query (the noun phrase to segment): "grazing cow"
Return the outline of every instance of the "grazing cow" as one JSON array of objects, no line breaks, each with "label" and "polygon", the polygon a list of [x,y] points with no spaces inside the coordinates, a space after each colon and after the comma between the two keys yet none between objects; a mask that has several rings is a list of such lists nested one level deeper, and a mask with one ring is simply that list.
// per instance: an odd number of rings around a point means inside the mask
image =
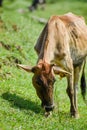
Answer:
[{"label": "grazing cow", "polygon": [[[55,74],[57,74],[61,76],[62,77],[66,76],[67,80],[67,93],[70,99],[70,112],[73,117],[77,118],[79,117],[77,101],[77,96],[78,82],[81,69],[83,68],[83,72],[81,80],[81,82],[85,81],[84,74],[84,69],[83,65],[85,61],[87,54],[87,26],[86,26],[84,18],[71,13],[68,13],[62,16],[52,16],[48,21],[41,33],[39,37],[35,46],[35,49],[38,55],[37,65],[33,67],[31,67],[23,65],[19,65],[21,68],[29,72],[33,72],[34,74],[33,79],[32,77],[32,82],[36,90],[36,92],[39,98],[41,99],[42,103],[42,107],[44,107],[46,112],[48,112],[48,113],[53,110],[54,106],[53,95],[53,87],[55,80]],[[83,90],[82,92],[83,96],[85,92]],[[83,87],[86,86],[84,85],[86,84],[82,83]]]}]

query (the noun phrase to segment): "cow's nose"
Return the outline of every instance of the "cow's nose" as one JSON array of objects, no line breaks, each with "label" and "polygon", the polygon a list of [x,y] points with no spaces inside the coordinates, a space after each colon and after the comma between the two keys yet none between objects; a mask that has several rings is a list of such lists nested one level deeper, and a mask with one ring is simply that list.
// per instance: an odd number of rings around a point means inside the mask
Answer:
[{"label": "cow's nose", "polygon": [[54,105],[49,105],[51,106],[45,106],[45,108],[46,112],[51,111],[54,109]]}]

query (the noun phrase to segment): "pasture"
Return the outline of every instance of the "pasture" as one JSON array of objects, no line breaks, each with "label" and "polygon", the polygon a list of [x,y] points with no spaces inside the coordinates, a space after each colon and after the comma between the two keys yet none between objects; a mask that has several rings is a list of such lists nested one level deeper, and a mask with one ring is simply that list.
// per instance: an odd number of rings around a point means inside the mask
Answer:
[{"label": "pasture", "polygon": [[[48,2],[46,5],[45,10],[42,10],[39,6],[38,10],[37,10],[33,12],[29,12],[28,7],[29,6],[31,1],[27,0],[4,0],[3,3],[3,7],[0,7],[0,130],[87,130],[87,107],[84,102],[81,95],[80,88],[79,86],[78,95],[78,105],[80,116],[81,117],[77,120],[75,119],[70,117],[69,108],[70,103],[66,91],[67,84],[66,83],[66,79],[64,78],[60,80],[60,76],[56,76],[56,81],[54,89],[54,92],[55,108],[52,115],[48,118],[46,118],[45,119],[43,110],[41,108],[41,103],[37,96],[34,88],[32,84],[32,75],[34,74],[29,74],[18,68],[16,64],[19,63],[30,65],[35,65],[37,60],[37,55],[35,51],[34,50],[34,46],[39,35],[41,31],[44,26],[45,25],[40,23],[36,20],[32,19],[32,16],[36,16],[42,18],[48,19],[50,16],[55,14],[58,15],[63,14],[68,12],[72,12],[78,15],[81,15],[85,17],[87,24],[87,2],[79,0],[78,1],[72,0],[58,0],[57,2],[51,3]],[[87,77],[87,64],[85,71]]]}]

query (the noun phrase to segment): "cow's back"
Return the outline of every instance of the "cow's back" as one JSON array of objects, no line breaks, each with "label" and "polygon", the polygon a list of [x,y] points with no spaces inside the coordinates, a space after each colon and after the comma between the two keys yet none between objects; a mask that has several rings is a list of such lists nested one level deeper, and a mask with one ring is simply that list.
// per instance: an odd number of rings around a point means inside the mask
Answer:
[{"label": "cow's back", "polygon": [[[69,14],[65,14],[64,16],[60,16],[60,18],[64,23],[65,24],[70,38],[70,42],[69,44],[70,48],[71,56],[73,60],[74,64],[76,64],[82,61],[82,60],[87,54],[87,28],[84,18],[80,16],[77,16],[71,13],[67,13]],[[77,60],[78,58],[78,62]]]},{"label": "cow's back", "polygon": [[75,48],[79,49],[79,51],[86,49],[87,49],[87,26],[86,26],[84,18],[80,16],[77,16],[71,13],[67,13],[69,14],[65,14],[64,16],[60,16],[60,18],[64,23],[66,25],[67,31],[68,31],[71,42]]},{"label": "cow's back", "polygon": [[[59,36],[59,39],[62,39],[58,42],[57,43],[59,48],[59,42],[62,46],[62,41],[66,41],[69,43],[64,42],[63,46],[60,48],[62,48],[61,51],[63,51],[65,54],[65,51],[67,52],[66,50],[68,50],[67,47],[69,48],[69,55],[71,52],[71,56],[73,60],[74,65],[75,64],[77,64],[77,62],[82,60],[87,54],[87,26],[86,26],[84,18],[80,16],[77,16],[71,13],[68,13],[62,16],[52,16],[48,21],[48,22],[45,26],[39,37],[35,46],[35,50],[37,51],[38,55],[43,51],[44,54],[44,48],[43,46],[45,45],[47,36],[50,35],[52,29],[52,32],[54,29],[54,31],[56,30],[56,26],[52,26],[50,25],[54,22],[57,23],[59,29],[60,27],[61,29],[57,30],[60,32],[58,32],[58,36],[56,36],[57,40]],[[58,51],[55,49],[53,50],[51,50],[48,52],[52,51],[56,51],[53,53],[57,52],[58,56],[56,54],[56,57],[59,57]],[[53,43],[54,44],[53,46],[56,44],[52,42],[51,47]],[[61,36],[61,34],[64,34],[64,36]],[[66,40],[66,38],[68,39],[69,37],[69,40]],[[50,46],[50,41],[48,45]],[[62,31],[62,26],[63,26],[63,30]],[[57,45],[54,47],[54,48],[57,46]],[[48,28],[51,27],[50,29]],[[47,55],[49,58],[48,54]],[[58,47],[57,49],[59,49]],[[64,47],[65,49],[64,51]],[[45,52],[46,54],[46,51]]]}]

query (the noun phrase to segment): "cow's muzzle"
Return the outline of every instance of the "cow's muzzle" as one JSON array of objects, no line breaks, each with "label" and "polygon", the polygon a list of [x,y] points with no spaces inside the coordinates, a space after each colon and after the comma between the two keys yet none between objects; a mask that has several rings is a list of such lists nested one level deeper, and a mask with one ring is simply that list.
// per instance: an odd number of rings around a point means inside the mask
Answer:
[{"label": "cow's muzzle", "polygon": [[46,112],[53,111],[54,107],[54,104],[47,106],[46,104],[44,107],[46,111]]}]

